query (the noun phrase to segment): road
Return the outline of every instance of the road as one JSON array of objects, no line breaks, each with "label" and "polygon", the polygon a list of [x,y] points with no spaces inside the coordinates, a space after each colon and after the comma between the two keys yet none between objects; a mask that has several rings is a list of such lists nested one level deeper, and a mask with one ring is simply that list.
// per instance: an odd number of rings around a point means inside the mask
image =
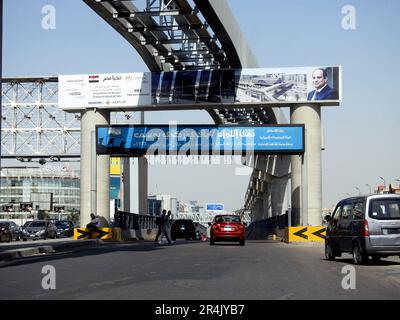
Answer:
[{"label": "road", "polygon": [[[99,247],[38,257],[24,258],[0,269],[0,299],[124,299],[153,300],[169,299],[174,300],[219,300],[312,299],[400,299],[400,261],[398,257],[385,259],[376,265],[355,266],[356,276],[356,289],[342,289],[342,281],[346,274],[342,274],[342,268],[351,264],[351,255],[345,255],[335,261],[324,261],[323,246],[314,244],[294,245],[271,241],[247,241],[244,247],[234,244],[219,244],[212,246],[205,242],[179,240],[173,245],[159,245],[148,242],[140,242],[116,244],[106,244]],[[56,273],[56,290],[44,290],[41,285],[43,277],[42,268],[46,265],[54,266]]]}]

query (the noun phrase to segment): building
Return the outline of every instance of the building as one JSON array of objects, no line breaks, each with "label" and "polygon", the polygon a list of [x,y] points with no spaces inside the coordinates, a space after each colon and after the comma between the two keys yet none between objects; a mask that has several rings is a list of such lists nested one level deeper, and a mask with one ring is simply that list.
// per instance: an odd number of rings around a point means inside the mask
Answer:
[{"label": "building", "polygon": [[80,178],[79,171],[71,170],[61,166],[56,168],[40,167],[20,167],[5,167],[1,168],[0,191],[0,202],[1,218],[19,219],[20,217],[31,218],[37,216],[39,210],[45,211],[51,214],[59,214],[66,215],[80,212]]},{"label": "building", "polygon": [[178,209],[179,203],[176,197],[171,197],[171,195],[150,195],[152,196],[148,196],[148,211],[149,215],[157,215],[161,214],[162,210],[164,209],[168,211],[170,210],[172,215],[174,215],[178,213]]}]

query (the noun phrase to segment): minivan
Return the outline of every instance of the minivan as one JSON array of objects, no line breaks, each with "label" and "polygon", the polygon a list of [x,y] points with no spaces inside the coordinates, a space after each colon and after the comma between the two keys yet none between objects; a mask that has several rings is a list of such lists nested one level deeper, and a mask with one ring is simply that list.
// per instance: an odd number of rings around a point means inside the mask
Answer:
[{"label": "minivan", "polygon": [[343,200],[338,203],[332,215],[325,216],[325,219],[328,223],[326,232],[325,245],[325,256],[327,260],[333,260],[345,252],[353,254],[353,264],[364,264],[370,256],[374,262],[378,262],[382,258],[396,255],[400,256],[400,195],[392,194],[377,194],[372,195],[348,198]]}]

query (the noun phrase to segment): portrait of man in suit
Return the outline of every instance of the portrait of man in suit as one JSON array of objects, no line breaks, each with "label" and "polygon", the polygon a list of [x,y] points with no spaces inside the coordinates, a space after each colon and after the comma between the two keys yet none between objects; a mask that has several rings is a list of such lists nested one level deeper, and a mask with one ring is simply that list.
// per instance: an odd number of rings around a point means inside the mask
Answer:
[{"label": "portrait of man in suit", "polygon": [[328,74],[326,70],[321,68],[318,68],[313,71],[312,75],[312,79],[315,89],[308,93],[307,98],[308,101],[321,100],[338,100],[338,93],[335,89],[331,88],[328,84]]}]

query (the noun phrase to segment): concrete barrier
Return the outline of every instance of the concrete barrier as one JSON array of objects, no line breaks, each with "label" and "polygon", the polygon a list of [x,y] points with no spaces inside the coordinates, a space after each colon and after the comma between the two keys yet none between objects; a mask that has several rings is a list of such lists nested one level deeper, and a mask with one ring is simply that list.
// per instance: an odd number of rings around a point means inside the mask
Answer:
[{"label": "concrete barrier", "polygon": [[153,241],[157,235],[158,229],[144,229],[136,230],[131,229],[127,230],[122,230],[121,233],[121,237],[123,241],[133,241],[142,240]]}]

